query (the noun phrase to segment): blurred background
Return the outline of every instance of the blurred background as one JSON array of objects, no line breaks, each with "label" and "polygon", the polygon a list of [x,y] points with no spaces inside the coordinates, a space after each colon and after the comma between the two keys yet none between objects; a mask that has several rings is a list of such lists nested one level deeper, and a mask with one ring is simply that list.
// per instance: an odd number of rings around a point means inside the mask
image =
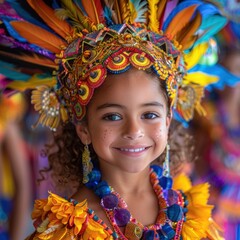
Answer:
[{"label": "blurred background", "polygon": [[[221,32],[209,42],[209,50],[202,60],[204,64],[197,67],[204,72],[215,72],[219,77],[219,81],[207,87],[203,104],[207,113],[205,117],[196,116],[185,128],[192,133],[195,146],[195,161],[187,161],[182,163],[182,169],[192,180],[195,184],[208,181],[211,185],[210,192],[210,202],[215,205],[213,218],[223,230],[227,240],[240,240],[240,12],[240,1],[234,0],[221,1],[222,11],[228,19],[228,23]],[[28,91],[23,93],[0,95],[0,240],[21,240],[34,230],[31,218],[31,213],[35,199],[47,197],[49,191],[56,192],[50,176],[43,174],[45,170],[38,172],[48,166],[47,154],[43,146],[51,140],[52,133],[47,129],[40,126],[35,126],[38,117],[31,104],[31,93]],[[4,87],[6,77],[1,73],[0,78],[0,89]],[[0,8],[5,8],[4,2],[0,0]],[[0,72],[4,73],[4,67],[0,66]]]}]

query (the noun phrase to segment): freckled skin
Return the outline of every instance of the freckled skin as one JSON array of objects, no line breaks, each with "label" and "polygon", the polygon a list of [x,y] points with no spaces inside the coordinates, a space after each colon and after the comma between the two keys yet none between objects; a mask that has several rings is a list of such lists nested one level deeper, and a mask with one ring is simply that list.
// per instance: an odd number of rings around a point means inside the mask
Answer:
[{"label": "freckled skin", "polygon": [[[95,90],[94,96],[88,106],[86,133],[85,135],[92,144],[102,166],[107,165],[118,169],[122,171],[131,172],[140,172],[148,167],[150,163],[154,160],[163,152],[167,142],[167,138],[170,119],[166,112],[168,112],[165,98],[160,87],[158,78],[149,74],[144,71],[140,71],[135,69],[132,69],[123,74],[109,75],[101,87]],[[140,149],[138,153],[132,153],[128,151],[122,151],[122,149]]]}]

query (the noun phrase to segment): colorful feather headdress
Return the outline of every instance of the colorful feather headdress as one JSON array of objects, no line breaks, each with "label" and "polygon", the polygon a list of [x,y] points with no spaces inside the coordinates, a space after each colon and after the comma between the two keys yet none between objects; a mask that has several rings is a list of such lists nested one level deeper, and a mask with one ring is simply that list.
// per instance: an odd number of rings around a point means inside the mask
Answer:
[{"label": "colorful feather headdress", "polygon": [[108,73],[118,74],[126,71],[131,67],[144,70],[151,68],[159,77],[160,81],[165,81],[170,100],[178,119],[191,120],[195,109],[201,114],[205,113],[199,102],[203,96],[203,90],[206,85],[218,80],[216,76],[200,72],[189,72],[197,63],[208,47],[207,41],[226,24],[226,18],[222,16],[216,6],[207,2],[198,0],[173,1],[160,0],[54,0],[47,3],[42,0],[29,0],[20,2],[12,0],[5,1],[10,6],[2,5],[0,12],[1,27],[0,46],[1,63],[0,72],[6,76],[8,81],[5,85],[5,90],[23,91],[27,89],[34,89],[32,93],[32,102],[35,108],[41,114],[38,122],[55,130],[60,122],[73,121],[81,121],[85,114],[86,107],[92,96],[95,88],[99,87],[104,81]]}]

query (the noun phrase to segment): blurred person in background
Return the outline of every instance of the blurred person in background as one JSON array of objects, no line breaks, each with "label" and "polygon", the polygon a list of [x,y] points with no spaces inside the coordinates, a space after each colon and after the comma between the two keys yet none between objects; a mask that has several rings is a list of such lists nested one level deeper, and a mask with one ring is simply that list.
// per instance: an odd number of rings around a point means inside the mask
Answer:
[{"label": "blurred person in background", "polygon": [[[215,204],[214,217],[217,222],[222,226],[227,240],[235,240],[240,239],[240,23],[240,16],[239,11],[240,7],[240,3],[235,3],[234,14],[225,6],[225,13],[230,19],[228,25],[215,37],[220,44],[219,53],[219,64],[218,69],[208,68],[212,71],[218,71],[220,80],[217,84],[210,86],[206,93],[207,97],[204,104],[207,111],[207,118],[200,118],[192,123],[191,127],[198,142],[197,149],[197,154],[199,158],[193,170],[193,178],[197,181],[208,181],[211,185],[211,194],[210,201]],[[213,54],[208,61],[214,61]]]},{"label": "blurred person in background", "polygon": [[20,128],[19,127],[19,122],[24,112],[24,106],[23,97],[19,94],[18,94],[8,98],[0,95],[0,240],[18,240],[23,239],[27,232],[27,223],[31,207],[31,184],[30,171],[24,146]]}]

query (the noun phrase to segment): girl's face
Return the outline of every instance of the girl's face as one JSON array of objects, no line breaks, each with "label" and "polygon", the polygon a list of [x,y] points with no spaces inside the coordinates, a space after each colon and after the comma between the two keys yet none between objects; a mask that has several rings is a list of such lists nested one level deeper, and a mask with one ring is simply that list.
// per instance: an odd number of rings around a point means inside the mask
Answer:
[{"label": "girl's face", "polygon": [[167,142],[168,129],[170,124],[170,119],[165,98],[160,87],[159,80],[152,75],[148,74],[144,71],[140,71],[135,69],[129,69],[126,73],[113,75],[108,76],[103,85],[96,90],[92,99],[88,106],[87,119],[87,125],[84,124],[77,126],[77,131],[83,143],[92,143],[94,149],[99,159],[101,166],[106,165],[113,167],[119,168],[124,171],[131,172],[138,172],[144,169],[163,152]]}]

